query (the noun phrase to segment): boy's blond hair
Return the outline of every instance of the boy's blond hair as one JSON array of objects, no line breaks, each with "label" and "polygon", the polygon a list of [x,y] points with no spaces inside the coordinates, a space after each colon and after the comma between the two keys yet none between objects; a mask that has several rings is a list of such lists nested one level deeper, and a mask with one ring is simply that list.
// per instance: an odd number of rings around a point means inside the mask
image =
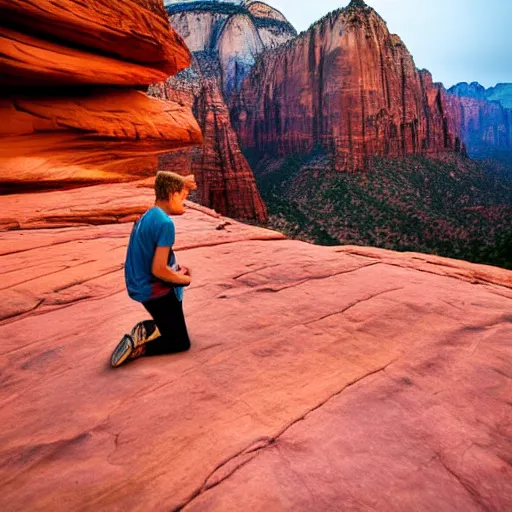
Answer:
[{"label": "boy's blond hair", "polygon": [[156,175],[155,183],[154,187],[157,200],[169,200],[169,194],[178,193],[182,191],[185,187],[189,189],[197,189],[195,179],[193,175],[189,175],[185,177],[173,172],[165,171],[158,171]]}]

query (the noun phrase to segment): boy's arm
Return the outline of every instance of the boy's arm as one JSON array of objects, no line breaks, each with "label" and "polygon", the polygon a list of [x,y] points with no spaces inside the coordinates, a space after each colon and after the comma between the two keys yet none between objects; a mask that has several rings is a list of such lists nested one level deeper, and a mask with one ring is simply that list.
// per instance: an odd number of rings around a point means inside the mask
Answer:
[{"label": "boy's arm", "polygon": [[191,277],[182,273],[173,271],[167,264],[170,250],[171,249],[168,245],[167,247],[157,246],[154,255],[152,265],[152,274],[156,277],[170,283],[182,286],[188,286],[191,282]]}]

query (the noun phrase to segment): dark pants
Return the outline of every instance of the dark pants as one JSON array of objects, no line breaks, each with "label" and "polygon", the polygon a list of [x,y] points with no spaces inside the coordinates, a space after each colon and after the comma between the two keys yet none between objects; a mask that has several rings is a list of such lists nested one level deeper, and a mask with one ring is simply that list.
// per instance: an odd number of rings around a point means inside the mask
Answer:
[{"label": "dark pants", "polygon": [[184,317],[182,302],[177,299],[173,289],[170,292],[162,297],[145,302],[143,305],[153,318],[160,332],[161,336],[150,342],[145,345],[146,349],[145,355],[159,355],[164,354],[177,353],[189,350],[190,346],[190,342]]}]

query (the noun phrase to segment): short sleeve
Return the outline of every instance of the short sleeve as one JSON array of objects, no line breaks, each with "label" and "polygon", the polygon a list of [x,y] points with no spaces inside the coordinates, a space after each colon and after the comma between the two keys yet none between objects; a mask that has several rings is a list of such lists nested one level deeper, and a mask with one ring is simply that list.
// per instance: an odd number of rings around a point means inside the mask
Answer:
[{"label": "short sleeve", "polygon": [[162,225],[157,241],[157,247],[173,247],[175,240],[175,227],[173,222],[166,222]]}]

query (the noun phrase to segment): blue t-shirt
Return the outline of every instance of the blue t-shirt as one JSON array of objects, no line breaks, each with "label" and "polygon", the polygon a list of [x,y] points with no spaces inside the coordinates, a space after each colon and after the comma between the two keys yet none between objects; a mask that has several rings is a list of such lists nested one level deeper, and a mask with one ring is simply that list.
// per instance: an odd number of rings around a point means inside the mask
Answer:
[{"label": "blue t-shirt", "polygon": [[175,271],[179,269],[172,248],[175,241],[175,226],[171,218],[160,208],[156,206],[147,211],[134,225],[130,237],[125,264],[125,280],[129,296],[140,303],[165,295],[174,289],[177,298],[181,301],[183,297],[183,287],[156,278],[151,271],[156,247],[171,247],[168,263]]}]

